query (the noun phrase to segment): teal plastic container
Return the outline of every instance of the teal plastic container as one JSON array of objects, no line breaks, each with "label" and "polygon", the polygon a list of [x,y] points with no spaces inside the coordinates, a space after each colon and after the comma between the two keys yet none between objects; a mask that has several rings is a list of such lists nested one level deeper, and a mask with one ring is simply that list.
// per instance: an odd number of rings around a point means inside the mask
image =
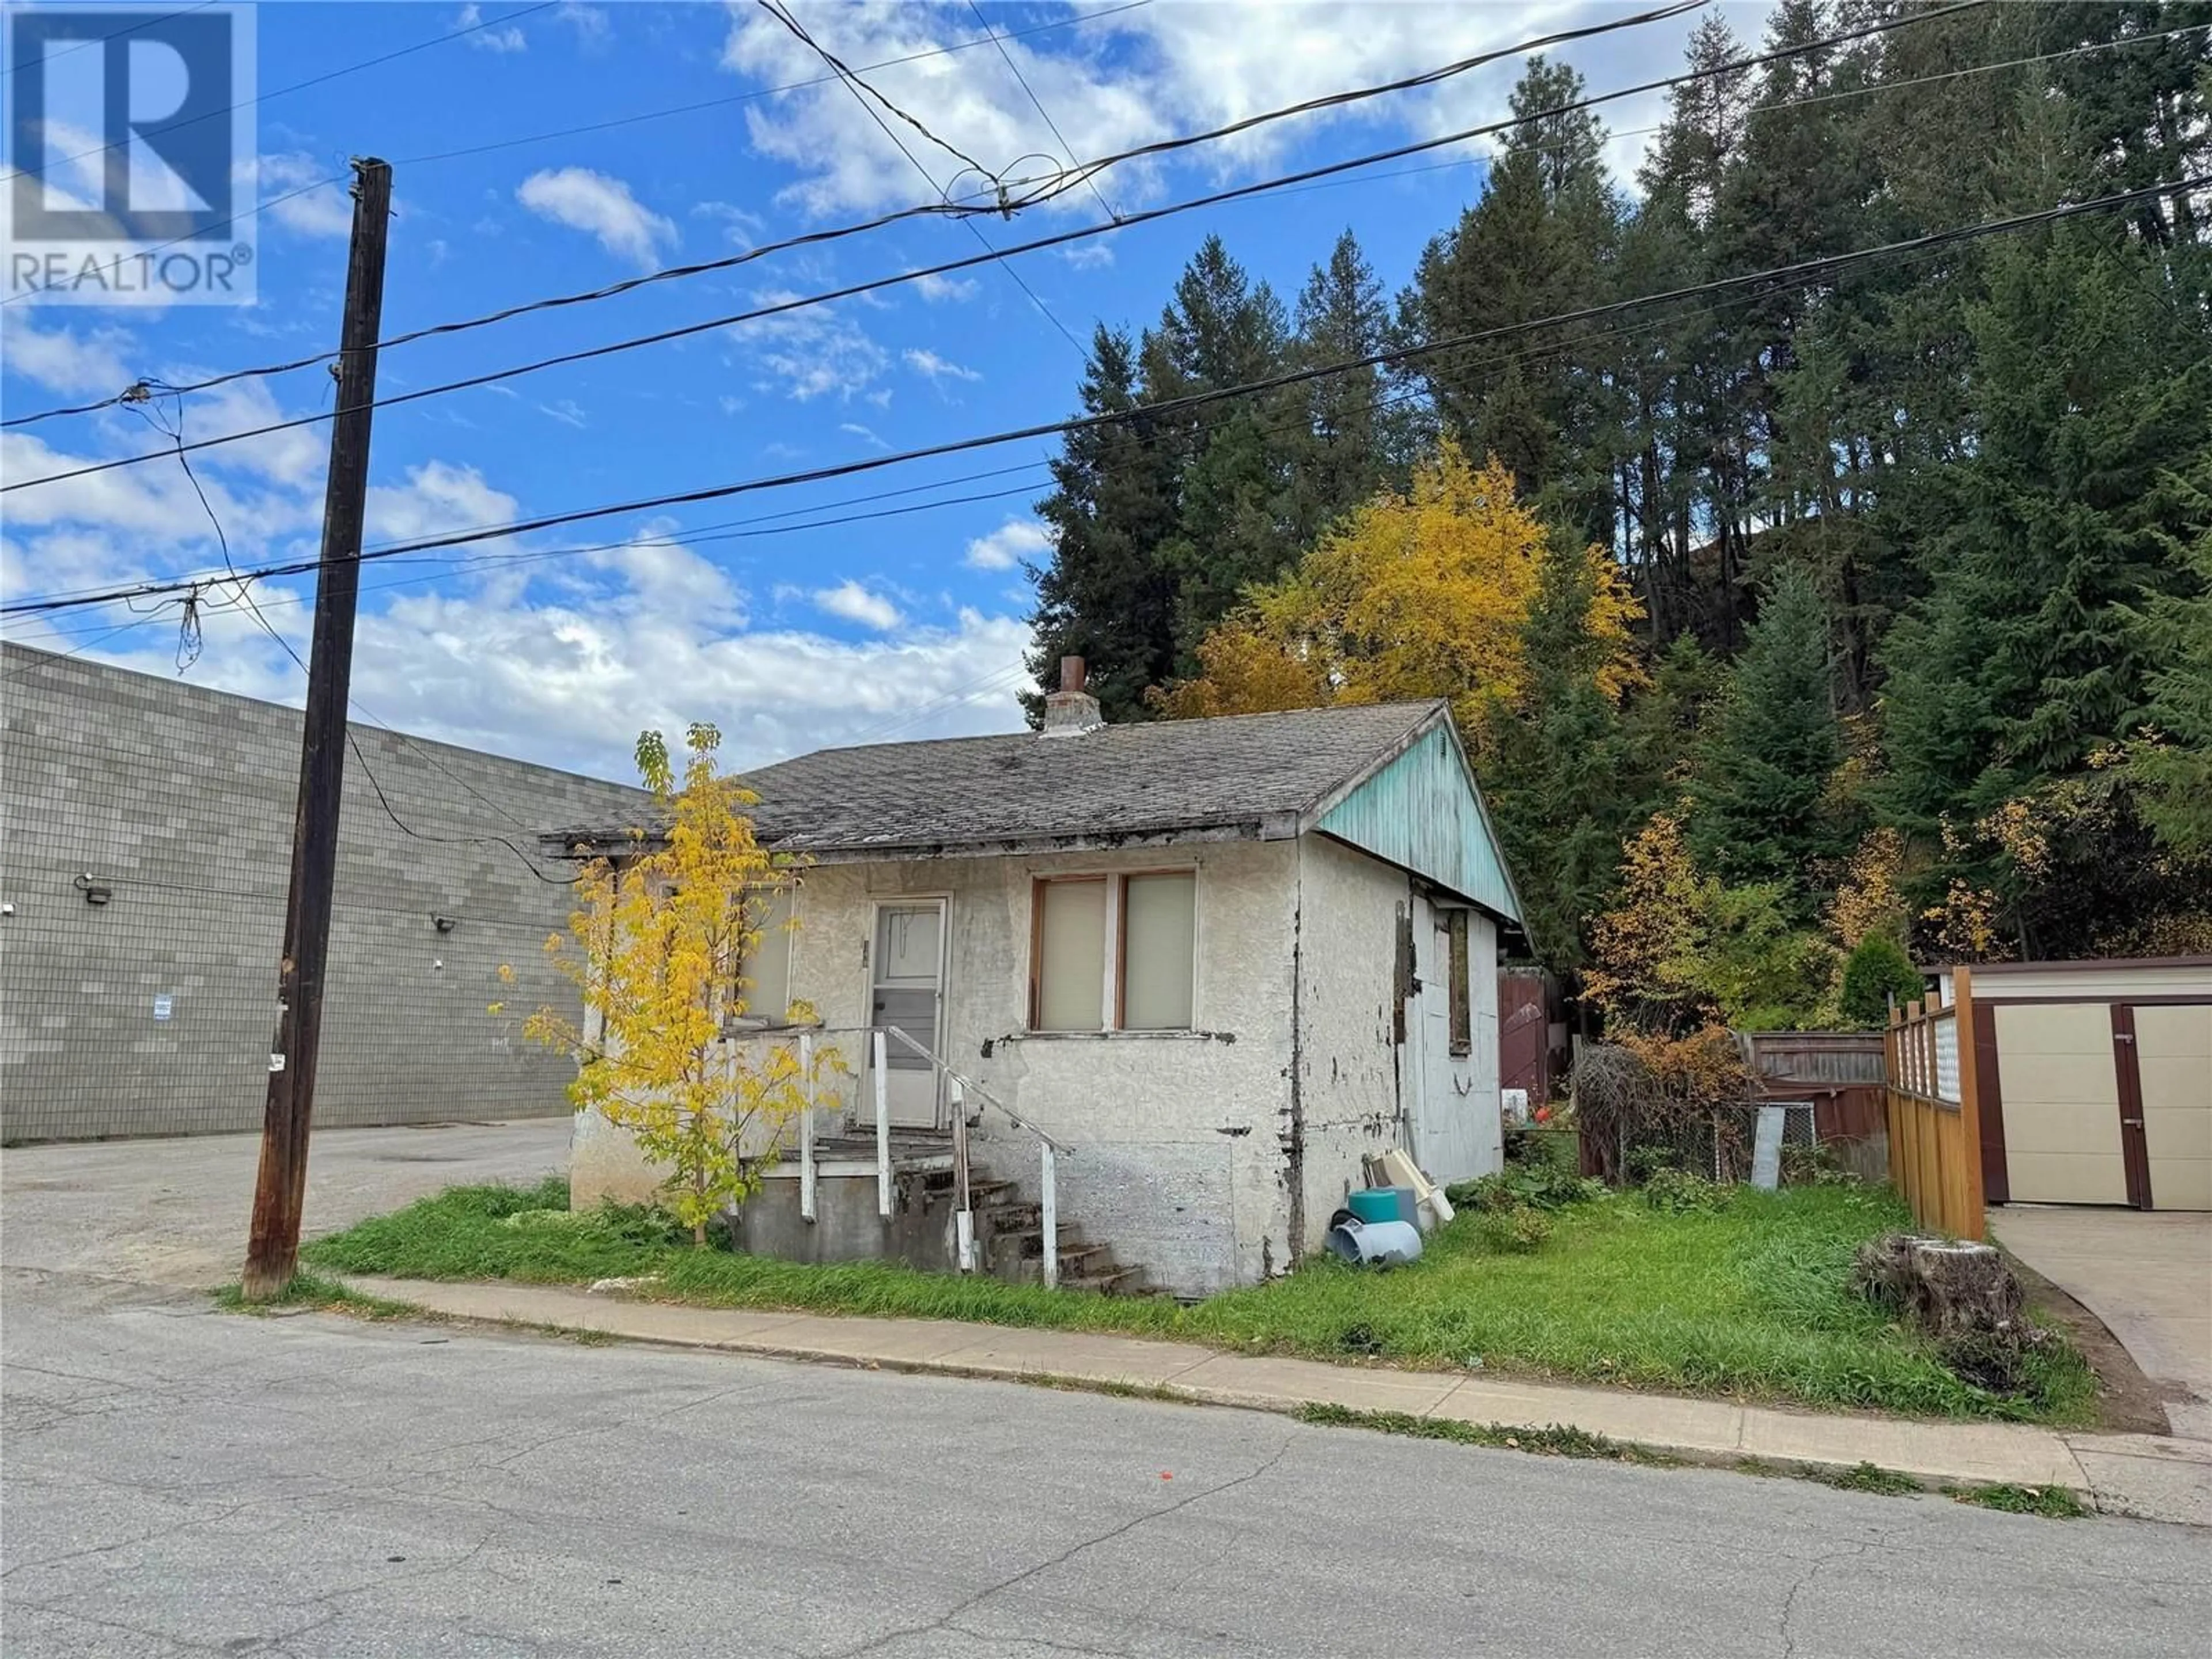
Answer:
[{"label": "teal plastic container", "polygon": [[1400,1220],[1400,1200],[1396,1191],[1392,1188],[1373,1188],[1352,1191],[1349,1195],[1346,1206],[1364,1224]]}]

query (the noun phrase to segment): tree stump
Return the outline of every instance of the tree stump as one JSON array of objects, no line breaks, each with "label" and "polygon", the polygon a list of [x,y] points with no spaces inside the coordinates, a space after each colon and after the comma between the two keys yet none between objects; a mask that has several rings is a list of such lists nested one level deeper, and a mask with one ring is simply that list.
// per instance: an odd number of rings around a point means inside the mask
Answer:
[{"label": "tree stump", "polygon": [[1998,1250],[1986,1244],[1915,1238],[1910,1249],[1917,1293],[1912,1310],[1923,1329],[1940,1339],[1969,1332],[2005,1332],[2018,1329],[2024,1310],[2024,1292],[2018,1279]]},{"label": "tree stump", "polygon": [[1990,1245],[1894,1233],[1871,1240],[1861,1247],[1854,1263],[1854,1283],[1859,1292],[1938,1339],[1970,1332],[1996,1332],[2018,1328],[2024,1309],[2023,1288],[2001,1254]]}]

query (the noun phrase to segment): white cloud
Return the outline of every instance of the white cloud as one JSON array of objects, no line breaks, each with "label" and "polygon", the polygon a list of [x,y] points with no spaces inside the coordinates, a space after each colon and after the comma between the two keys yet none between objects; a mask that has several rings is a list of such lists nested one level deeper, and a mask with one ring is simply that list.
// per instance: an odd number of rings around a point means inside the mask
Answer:
[{"label": "white cloud", "polygon": [[880,450],[887,450],[891,447],[870,428],[859,422],[842,422],[838,428],[842,433],[856,437],[870,446]]},{"label": "white cloud", "polygon": [[897,627],[902,619],[898,609],[889,600],[863,586],[859,581],[849,579],[838,586],[816,591],[812,596],[815,605],[828,613],[884,633]]},{"label": "white cloud", "polygon": [[366,507],[366,538],[371,542],[404,541],[510,522],[520,514],[517,498],[489,484],[477,468],[434,460],[408,470],[405,486],[374,485],[368,490]]},{"label": "white cloud", "polygon": [[931,304],[963,301],[974,298],[980,290],[980,283],[976,279],[932,275],[917,277],[913,285],[924,301]]},{"label": "white cloud", "polygon": [[673,222],[639,204],[625,181],[587,168],[572,167],[532,173],[516,191],[518,202],[543,218],[593,234],[608,252],[649,270],[659,268],[663,244],[672,246],[680,240]]},{"label": "white cloud", "polygon": [[1111,244],[1103,241],[1070,244],[1057,250],[1058,257],[1072,267],[1080,270],[1111,266],[1115,262],[1115,256]]},{"label": "white cloud", "polygon": [[580,429],[587,424],[586,411],[573,399],[563,398],[536,405],[540,412],[556,420]]},{"label": "white cloud", "polygon": [[[726,333],[769,379],[768,384],[780,383],[787,396],[802,403],[829,395],[847,401],[864,392],[889,368],[889,355],[843,307],[820,304],[733,325]],[[757,291],[750,297],[758,307],[779,304],[797,296],[787,289]]]},{"label": "white cloud", "polygon": [[[453,550],[453,559],[395,558],[365,571],[353,684],[362,705],[404,731],[611,777],[632,776],[629,755],[636,733],[647,726],[675,732],[693,719],[718,723],[726,735],[726,758],[739,769],[811,749],[896,737],[901,739],[1013,731],[1022,728],[1016,694],[1030,630],[1015,615],[969,611],[941,628],[901,623],[895,608],[854,580],[868,633],[842,639],[805,626],[757,624],[725,568],[675,540],[670,522],[604,538],[615,544],[558,559],[523,556],[541,550],[533,542],[501,538]],[[11,595],[218,569],[212,543],[187,485],[175,469],[127,469],[12,498],[8,535],[0,538],[0,586]],[[369,533],[378,542],[496,523],[519,517],[520,502],[477,470],[434,459],[371,491]],[[205,647],[188,677],[195,682],[297,705],[304,682],[295,665],[240,610],[223,610],[212,590],[203,605]],[[203,474],[241,565],[310,555],[320,492],[312,483],[240,490]],[[129,631],[88,647],[86,655],[175,678],[178,610],[134,618],[119,606],[9,629],[10,636],[65,649],[83,646],[106,628],[132,622]],[[304,653],[313,589],[305,583],[263,582],[255,588],[270,624]],[[83,456],[60,457],[24,434],[0,434],[0,463],[11,477],[37,474]],[[45,501],[39,524],[11,507]]]},{"label": "white cloud", "polygon": [[564,0],[555,10],[555,20],[573,28],[577,35],[579,45],[588,51],[604,48],[611,38],[611,21],[605,9],[599,6],[580,3],[575,0]]},{"label": "white cloud", "polygon": [[690,210],[693,216],[717,221],[721,224],[724,239],[740,250],[748,250],[757,245],[767,226],[767,221],[759,215],[729,203],[714,200],[698,203]]},{"label": "white cloud", "polygon": [[320,182],[331,179],[331,170],[306,152],[287,152],[260,155],[258,165],[258,185],[261,196],[271,198],[262,210],[286,228],[305,235],[340,238],[350,235],[353,206],[342,182]]},{"label": "white cloud", "polygon": [[24,307],[0,308],[0,347],[4,347],[7,369],[54,392],[67,393],[119,393],[137,378],[128,371],[122,354],[133,344],[131,335],[114,327],[88,329],[82,334],[67,325],[46,332],[27,320]]},{"label": "white cloud", "polygon": [[1051,535],[1045,526],[1032,520],[1010,518],[999,528],[969,543],[963,562],[972,569],[1007,570],[1043,560],[1054,547]]},{"label": "white cloud", "polygon": [[477,29],[477,33],[466,37],[470,45],[478,49],[502,55],[521,52],[526,49],[526,40],[520,26],[510,24],[489,28],[479,27],[484,22],[479,6],[472,2],[465,5],[455,21],[455,29]]},{"label": "white cloud", "polygon": [[984,378],[980,372],[948,360],[931,349],[910,348],[902,352],[903,362],[914,371],[933,380],[950,379],[970,382],[979,382]]}]

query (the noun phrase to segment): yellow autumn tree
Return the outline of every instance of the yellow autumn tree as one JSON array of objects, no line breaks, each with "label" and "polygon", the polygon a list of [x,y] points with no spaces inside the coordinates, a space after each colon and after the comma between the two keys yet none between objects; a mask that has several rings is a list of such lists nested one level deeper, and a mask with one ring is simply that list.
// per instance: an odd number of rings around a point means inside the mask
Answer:
[{"label": "yellow autumn tree", "polygon": [[[1251,589],[1241,608],[1210,633],[1197,649],[1200,674],[1156,694],[1162,710],[1175,718],[1442,696],[1452,700],[1463,732],[1475,732],[1479,712],[1493,700],[1516,702],[1528,678],[1522,628],[1539,589],[1547,534],[1537,517],[1517,500],[1510,471],[1494,459],[1478,469],[1450,439],[1415,471],[1408,492],[1384,491],[1353,512],[1284,579]],[[1601,548],[1586,549],[1595,581],[1589,624],[1594,636],[1614,647],[1598,683],[1614,697],[1636,677],[1631,629],[1641,611]]]},{"label": "yellow autumn tree", "polygon": [[781,1126],[817,1103],[824,1075],[845,1070],[833,1049],[817,1049],[809,1076],[789,1045],[735,1041],[728,1022],[747,1011],[745,966],[756,957],[768,902],[793,877],[758,845],[744,810],[757,799],[717,770],[718,731],[707,724],[690,726],[681,777],[659,732],[643,732],[636,747],[640,775],[659,805],[659,832],[637,832],[635,852],[584,865],[568,933],[550,937],[546,949],[555,965],[578,986],[586,1017],[581,1025],[547,1008],[530,1017],[524,1030],[534,1039],[572,1054],[579,1068],[568,1092],[577,1110],[595,1110],[629,1133],[645,1157],[667,1173],[662,1188],[671,1211],[702,1246],[708,1221],[753,1192],[775,1158]]}]

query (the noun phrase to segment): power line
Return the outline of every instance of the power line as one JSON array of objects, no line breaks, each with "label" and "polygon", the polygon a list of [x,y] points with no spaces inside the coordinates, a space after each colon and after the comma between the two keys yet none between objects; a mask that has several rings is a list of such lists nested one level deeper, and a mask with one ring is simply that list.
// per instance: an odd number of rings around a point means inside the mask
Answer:
[{"label": "power line", "polygon": [[[726,97],[656,109],[626,116],[420,155],[396,158],[394,167],[427,165],[759,100],[827,83],[836,76],[823,76],[774,87],[757,88]],[[137,252],[160,252],[222,229],[275,206],[325,187],[346,183],[350,174],[340,173],[310,181],[281,195],[264,199],[226,219],[213,222],[196,235],[174,239]],[[1006,32],[1006,38],[1018,38],[1087,24],[1152,4],[1153,0],[1123,0],[1120,4]],[[863,73],[968,50],[988,43],[976,39],[862,65]],[[60,288],[58,282],[0,297],[0,307]],[[136,252],[112,260],[106,268],[111,273]]]},{"label": "power line", "polygon": [[[122,38],[167,20],[205,9],[218,0],[196,0],[196,3],[175,10],[143,17],[138,21],[106,34],[85,40],[60,52],[47,53],[41,61],[42,67],[60,59]],[[4,73],[11,76],[27,64],[9,64]]]},{"label": "power line", "polygon": [[[1077,228],[1007,248],[963,258],[548,357],[380,398],[371,408],[392,407],[668,342],[998,262],[1011,255],[1043,251],[1345,173],[1658,89],[1761,65],[1986,3],[1986,0],[1966,0],[1966,5],[1887,20],[1850,33],[1569,102],[1546,109],[1123,216],[1110,223]],[[629,280],[586,294],[532,302],[467,323],[442,325],[396,337],[386,345],[469,328],[528,312],[589,301],[659,280],[726,268],[775,250],[772,248]],[[122,457],[0,485],[0,495],[165,458],[160,453]],[[200,441],[188,447],[204,448],[320,423],[343,411],[331,410],[289,419]],[[279,372],[324,360],[319,357],[265,370],[241,371],[181,389],[203,389],[242,374]],[[933,209],[908,210],[891,219]]]},{"label": "power line", "polygon": [[[975,265],[1142,223],[1311,178],[1346,172],[1615,100],[1785,58],[1986,4],[1988,0],[1967,0],[1942,11],[1890,19],[1848,33],[1711,69],[1695,71],[1444,136],[1175,204],[1006,250],[988,249],[987,256],[905,273],[902,276],[826,295],[813,303]],[[532,313],[594,302],[652,285],[731,270],[779,252],[822,245],[925,216],[957,216],[1000,210],[965,208],[946,195],[909,152],[907,157],[940,198],[860,222],[803,234],[714,259],[667,268],[580,292],[523,302],[472,318],[419,328],[379,340],[379,350],[486,326]],[[1228,127],[1177,137],[1081,164],[1085,180],[1064,172],[1040,182],[1047,187],[1006,205],[1014,210],[1051,200],[1121,160],[1191,146],[1319,107],[1377,96],[1522,53],[1658,21],[1705,0],[1686,0],[1658,10],[1534,38],[1398,82],[1334,94],[1245,118]],[[296,372],[328,362],[333,354],[325,351],[286,361],[227,373],[164,390],[188,392],[206,391],[236,380]],[[2,420],[0,427],[14,428],[50,418],[94,412],[125,400],[139,388],[136,386],[106,399]],[[771,313],[755,313],[641,339],[635,343],[648,344]]]},{"label": "power line", "polygon": [[[716,523],[653,538],[645,545],[693,545],[745,537],[790,533],[1027,493],[1030,484],[974,495],[946,497],[884,511],[783,524],[830,507],[855,506],[1046,467],[1047,462],[1029,462],[936,480],[928,483],[873,492],[834,502]],[[365,557],[444,564],[446,569],[368,586],[392,588],[442,578],[475,566],[507,566],[638,545],[633,538],[620,541],[445,559],[422,558],[416,543],[389,543],[366,550]],[[1562,356],[1609,340],[1616,342],[1689,320],[1689,314],[1677,312],[1517,351],[1489,356],[1472,368],[1498,370],[1519,362]],[[43,599],[82,599],[87,603],[126,602],[146,589],[143,584],[125,591],[96,588],[71,590],[40,596]],[[1903,248],[1893,254],[1874,249],[1866,257],[1869,264],[1876,256],[1901,264],[1942,252],[1949,242],[1931,240],[1929,246]],[[1368,412],[1421,399],[1421,388],[1411,387],[1377,397],[1346,413]],[[1723,307],[1753,303],[1765,296],[1755,291],[1708,302],[1696,313],[1710,322]],[[471,544],[515,532],[515,526],[477,526],[465,539]],[[293,566],[247,574],[248,577],[301,574],[307,566]],[[204,589],[221,580],[204,578],[172,583],[171,587]],[[1303,417],[1262,424],[1261,433],[1295,428]],[[1470,347],[1445,345],[1437,349],[1446,354],[1468,350]],[[304,604],[301,598],[288,598],[270,604]],[[1525,325],[1531,330],[1547,325],[1540,319]],[[1125,417],[1144,411],[1122,411]]]},{"label": "power line", "polygon": [[[909,123],[943,149],[997,185],[997,176],[939,138],[925,126],[844,68],[841,62],[820,46],[789,13],[768,0],[756,2],[823,58],[835,70],[864,110],[924,180],[939,195],[945,210],[957,211],[950,195],[899,137],[870,100],[872,97]],[[1081,356],[1085,350],[1079,340],[1050,309],[1022,275],[1004,258],[971,219],[962,219],[970,233],[1034,307]]]},{"label": "power line", "polygon": [[[1748,106],[1747,116],[1758,116],[1952,81],[1967,76],[2057,61],[2166,40],[2212,29],[2212,24],[2199,23],[2145,35],[2129,36],[1899,80],[1877,82],[1829,93]],[[1284,187],[1273,194],[1287,195],[1362,185],[1387,179],[1410,177],[1472,165],[1482,157],[1473,155],[1346,179]],[[1665,131],[1664,124],[1643,127],[1609,130],[1610,139],[1649,136]],[[1723,65],[1721,73],[1733,72],[1738,65]]]},{"label": "power line", "polygon": [[[208,111],[154,126],[136,129],[131,137],[70,155],[48,165],[55,170],[124,148],[137,138],[151,139],[228,115],[488,29],[493,29],[552,7],[558,0],[538,0],[535,3],[496,18],[478,20],[447,33],[333,70],[214,111]],[[33,178],[48,178],[47,171],[18,167],[18,174]]]},{"label": "power line", "polygon": [[[1767,284],[1778,287],[1836,276],[1877,260],[1940,248],[2133,205],[2212,183],[2210,175],[2172,181],[1836,254],[1601,303],[1540,319],[1385,349],[1352,358],[1294,368],[1258,380],[1095,415],[952,440],[934,445],[793,472],[642,498],[416,540],[361,556],[362,562],[526,533],[575,523],[831,480],[922,460],[1179,414],[1226,401],[1366,368],[1392,366],[1491,341],[1608,318],[1644,307]],[[52,611],[116,599],[151,597],[188,591],[193,582],[173,581],[118,589],[102,596],[21,601],[0,607],[0,616]],[[318,567],[311,562],[266,567],[251,574],[254,578],[297,574]]]},{"label": "power line", "polygon": [[[986,31],[1005,64],[1060,147],[1059,157],[1072,169],[1078,164],[1074,150],[1006,46],[1005,40],[997,33],[975,0],[968,0],[969,9]],[[1092,195],[1110,218],[1119,218],[1119,213],[1103,196],[1094,180],[1085,179]]]},{"label": "power line", "polygon": [[[757,3],[827,64],[838,78],[866,104],[871,100],[919,132],[927,141],[967,167],[988,178],[995,178],[989,169],[933,131],[927,125],[867,82],[816,40],[787,9],[770,0],[757,0]],[[915,160],[910,152],[906,152],[910,161]]]},{"label": "power line", "polygon": [[[394,158],[394,167],[434,163],[739,104],[827,84],[838,78],[834,73],[772,87],[525,136],[419,155]],[[1006,31],[999,36],[959,41],[860,66],[856,73],[865,74],[967,51],[991,43],[993,39],[1015,39],[1091,24],[1106,18],[1146,7],[1153,0],[1122,0],[1122,3]]]},{"label": "power line", "polygon": [[[143,404],[134,405],[144,418],[174,438],[179,447],[178,459],[216,535],[226,569],[235,586],[234,609],[242,606],[260,629],[307,678],[313,679],[306,660],[267,619],[246,581],[240,579],[229,550],[226,532],[183,451],[184,398],[179,395],[174,430],[163,428],[157,416]],[[374,712],[357,698],[349,696],[349,702],[366,717],[420,755],[423,760],[523,830],[530,829]],[[354,754],[386,816],[407,836],[430,841],[452,839],[423,836],[398,817],[349,726],[345,734]],[[183,634],[191,640],[191,658],[185,658],[180,643],[179,669],[180,675],[200,655],[197,592],[186,599]],[[562,885],[573,883],[545,876],[516,844],[501,836],[465,838],[472,842],[496,842],[507,848],[542,880]]]}]

